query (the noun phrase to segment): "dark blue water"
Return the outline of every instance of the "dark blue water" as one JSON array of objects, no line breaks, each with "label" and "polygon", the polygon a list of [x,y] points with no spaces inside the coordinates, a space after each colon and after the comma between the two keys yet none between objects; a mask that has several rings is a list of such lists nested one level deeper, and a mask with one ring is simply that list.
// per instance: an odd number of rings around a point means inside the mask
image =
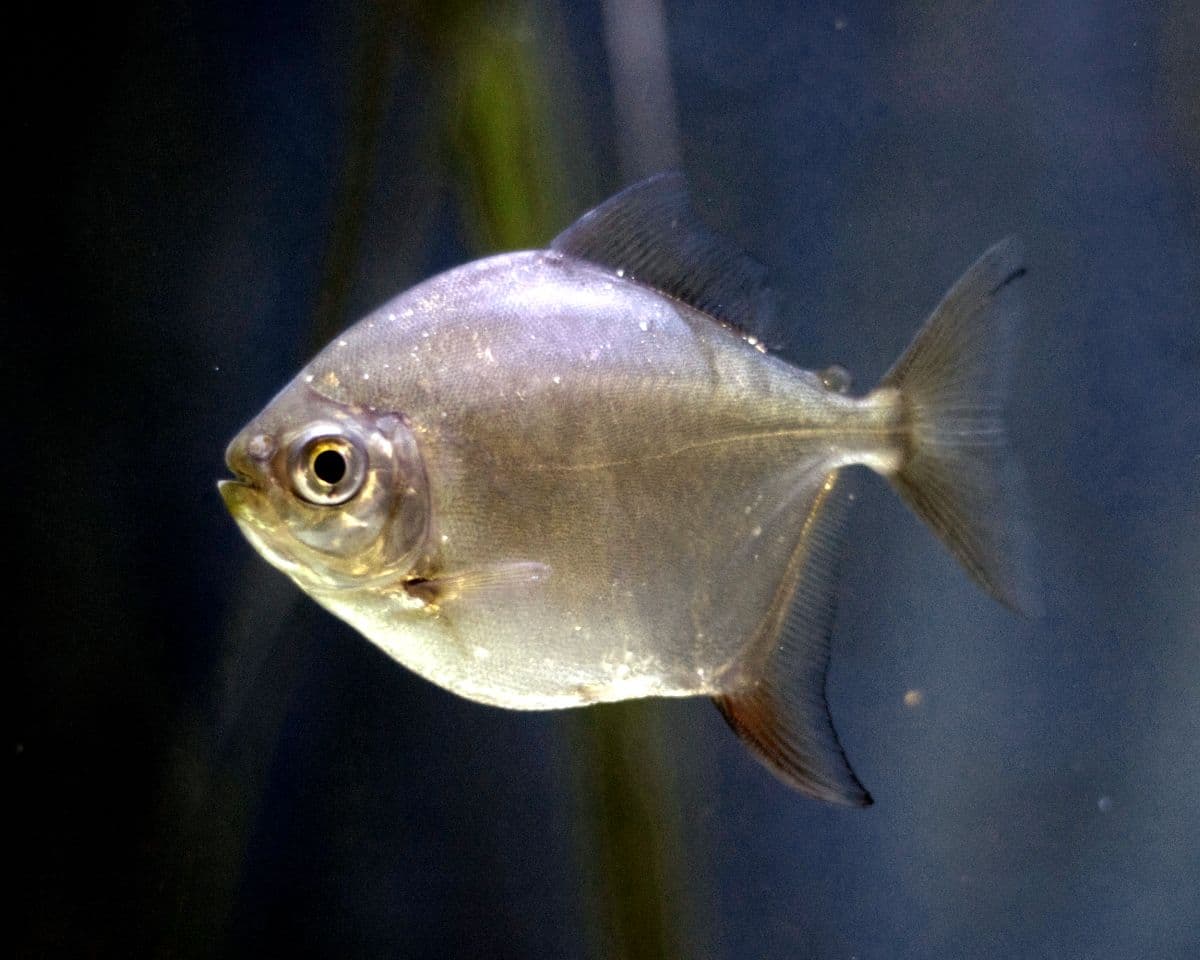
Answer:
[{"label": "dark blue water", "polygon": [[[510,714],[461,701],[412,676],[316,607],[250,551],[215,496],[224,444],[331,331],[429,273],[482,254],[450,77],[457,34],[415,5],[176,3],[19,25],[9,152],[20,162],[9,262],[10,499],[17,525],[10,555],[20,676],[11,764],[16,774],[20,951],[23,955],[587,957],[612,953],[580,722],[567,714]],[[642,805],[663,819],[659,915],[682,955],[722,957],[1189,958],[1200,954],[1200,388],[1200,23],[1190,2],[666,5],[665,16],[679,155],[705,213],[770,266],[783,297],[782,351],[803,365],[845,364],[864,389],[881,375],[947,286],[991,242],[1016,232],[1028,248],[1027,322],[1014,379],[1012,435],[1026,472],[1045,616],[1021,621],[981,595],[882,482],[862,477],[833,646],[829,698],[846,750],[877,804],[866,812],[827,808],[789,793],[754,764],[706,702],[671,702],[651,709],[670,793]],[[620,167],[631,130],[613,97],[600,8],[544,2],[524,22],[577,149],[564,202],[576,213],[637,173]]]}]

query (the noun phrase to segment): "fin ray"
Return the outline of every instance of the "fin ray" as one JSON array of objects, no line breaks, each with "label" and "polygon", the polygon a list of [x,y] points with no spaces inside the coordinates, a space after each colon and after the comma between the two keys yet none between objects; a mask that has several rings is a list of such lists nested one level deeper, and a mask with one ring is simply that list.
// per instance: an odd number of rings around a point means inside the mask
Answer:
[{"label": "fin ray", "polygon": [[412,578],[404,582],[404,589],[412,596],[431,604],[440,605],[484,592],[504,592],[544,584],[550,575],[550,566],[534,561],[507,561],[426,577]]},{"label": "fin ray", "polygon": [[836,610],[836,592],[848,498],[845,483],[836,472],[826,475],[810,506],[787,573],[777,593],[775,603],[740,666],[739,681],[729,692],[713,699],[732,729],[779,779],[804,794],[824,801],[851,806],[870,806],[872,800],[849,765],[830,716],[825,693],[830,638]]},{"label": "fin ray", "polygon": [[1022,310],[1013,282],[1025,274],[1021,244],[1011,236],[987,250],[949,291],[882,382],[880,387],[899,389],[906,428],[903,455],[898,469],[888,477],[902,498],[934,530],[976,582],[993,597],[1016,612],[1035,613],[1039,606],[1035,592],[1024,579],[1027,544],[1016,510],[1023,502],[1020,474],[1008,451],[1001,413],[1006,393],[1013,338]]},{"label": "fin ray", "polygon": [[590,211],[554,239],[551,249],[610,268],[621,276],[654,288],[747,333],[761,335],[768,331],[774,314],[775,296],[766,283],[766,269],[732,242],[711,232],[695,214],[683,176],[678,171],[659,174],[632,185]]}]

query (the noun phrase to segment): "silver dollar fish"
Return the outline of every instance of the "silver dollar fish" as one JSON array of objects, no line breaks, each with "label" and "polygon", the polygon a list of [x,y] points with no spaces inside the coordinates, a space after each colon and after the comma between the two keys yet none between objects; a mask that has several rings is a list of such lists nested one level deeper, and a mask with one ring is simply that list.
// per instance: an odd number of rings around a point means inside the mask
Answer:
[{"label": "silver dollar fish", "polygon": [[995,245],[957,282],[877,389],[861,397],[848,396],[844,371],[804,371],[764,353],[751,331],[761,328],[771,304],[759,266],[698,223],[680,176],[667,173],[635,185],[587,214],[544,250],[504,254],[461,266],[414,287],[359,322],[324,350],[230,443],[220,494],[255,549],[322,605],[408,668],[463,697],[511,709],[559,708],[648,696],[710,696],[742,739],[784,782],[825,801],[864,805],[870,802],[840,748],[823,695],[836,588],[839,529],[848,498],[839,471],[860,463],[880,473],[936,532],[980,586],[1009,607],[1021,606],[1006,504],[1011,475],[998,414],[1015,308],[1010,284],[1024,272],[1014,239]]}]

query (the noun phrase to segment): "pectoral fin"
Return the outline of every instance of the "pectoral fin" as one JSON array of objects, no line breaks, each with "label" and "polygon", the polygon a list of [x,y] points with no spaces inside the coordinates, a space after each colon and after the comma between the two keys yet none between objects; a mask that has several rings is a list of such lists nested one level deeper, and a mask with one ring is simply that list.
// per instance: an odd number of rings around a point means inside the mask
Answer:
[{"label": "pectoral fin", "polygon": [[439,608],[447,604],[468,597],[474,598],[490,592],[503,593],[535,587],[546,582],[550,574],[550,566],[532,561],[512,561],[484,565],[455,572],[425,577],[412,577],[404,582],[405,592],[430,606]]}]

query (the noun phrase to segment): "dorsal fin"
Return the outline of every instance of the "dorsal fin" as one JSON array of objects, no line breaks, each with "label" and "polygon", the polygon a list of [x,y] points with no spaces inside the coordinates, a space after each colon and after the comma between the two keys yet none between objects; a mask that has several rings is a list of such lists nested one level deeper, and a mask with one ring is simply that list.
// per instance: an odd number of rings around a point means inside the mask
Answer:
[{"label": "dorsal fin", "polygon": [[829,654],[829,640],[833,625],[842,534],[848,505],[844,482],[836,472],[826,476],[813,493],[789,569],[776,595],[776,602],[747,653],[738,685],[714,701],[732,728],[773,773],[790,786],[811,797],[842,805],[867,806],[873,802],[849,765],[832,722],[825,693]]},{"label": "dorsal fin", "polygon": [[765,283],[766,269],[732,242],[711,232],[695,215],[683,176],[675,171],[656,175],[630,186],[590,211],[554,239],[550,249],[608,267],[620,276],[647,285],[754,336],[763,334],[771,324],[775,298]]}]

